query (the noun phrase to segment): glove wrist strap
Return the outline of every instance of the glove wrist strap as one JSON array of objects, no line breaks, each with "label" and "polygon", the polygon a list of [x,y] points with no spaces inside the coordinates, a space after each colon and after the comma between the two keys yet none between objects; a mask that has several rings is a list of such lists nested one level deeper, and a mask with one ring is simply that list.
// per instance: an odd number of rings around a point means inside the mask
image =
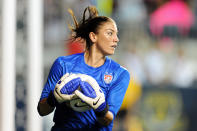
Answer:
[{"label": "glove wrist strap", "polygon": [[97,112],[99,111],[95,111],[96,116],[99,117],[104,117],[108,111],[109,107],[107,103],[104,109],[104,110]]},{"label": "glove wrist strap", "polygon": [[47,103],[52,107],[55,107],[56,103],[56,101],[54,97],[53,92],[51,91],[47,99]]}]

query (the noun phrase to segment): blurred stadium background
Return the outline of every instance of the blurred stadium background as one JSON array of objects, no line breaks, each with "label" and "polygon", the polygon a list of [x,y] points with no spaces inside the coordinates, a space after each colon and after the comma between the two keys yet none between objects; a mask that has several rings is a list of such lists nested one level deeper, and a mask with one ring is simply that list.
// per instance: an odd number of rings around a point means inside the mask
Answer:
[{"label": "blurred stadium background", "polygon": [[84,8],[90,5],[95,5],[99,10],[101,15],[106,15],[112,17],[117,23],[119,30],[119,45],[115,55],[111,57],[125,67],[131,72],[131,81],[122,106],[114,122],[114,131],[197,131],[197,64],[197,0],[97,0],[45,0],[41,1],[37,0],[0,0],[0,84],[1,82],[0,91],[0,130],[3,131],[42,131],[49,131],[53,124],[51,115],[43,118],[38,115],[36,108],[44,82],[45,82],[52,63],[58,56],[70,54],[84,50],[82,43],[71,43],[67,40],[70,34],[67,24],[72,24],[71,18],[66,10],[71,7],[79,20],[81,18]]}]

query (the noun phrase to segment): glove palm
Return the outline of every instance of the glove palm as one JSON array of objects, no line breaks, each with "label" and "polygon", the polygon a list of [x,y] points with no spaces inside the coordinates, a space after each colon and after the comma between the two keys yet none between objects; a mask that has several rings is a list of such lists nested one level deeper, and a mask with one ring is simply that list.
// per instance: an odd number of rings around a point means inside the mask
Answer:
[{"label": "glove palm", "polygon": [[[104,114],[106,113],[106,109],[107,105],[105,100],[105,96],[103,92],[100,88],[100,87],[95,79],[87,75],[81,75],[80,77],[82,81],[80,84],[81,91],[77,90],[76,89],[75,93],[78,97],[89,105],[97,112],[103,112],[105,110]],[[92,93],[93,91],[93,89],[96,95],[96,97],[92,97],[94,93]],[[88,83],[89,84],[84,84],[84,83]]]},{"label": "glove palm", "polygon": [[58,82],[55,87],[54,94],[55,97],[58,102],[59,103],[60,103],[71,100],[71,99],[76,95],[72,93],[79,87],[79,86],[81,79],[74,74],[69,75],[68,73],[64,75]]}]

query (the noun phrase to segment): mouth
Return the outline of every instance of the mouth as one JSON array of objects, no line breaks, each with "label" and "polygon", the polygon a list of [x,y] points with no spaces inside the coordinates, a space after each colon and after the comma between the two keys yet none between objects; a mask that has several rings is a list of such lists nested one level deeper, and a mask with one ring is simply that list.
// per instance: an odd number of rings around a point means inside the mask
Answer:
[{"label": "mouth", "polygon": [[118,45],[112,45],[111,47],[115,49],[117,46]]}]

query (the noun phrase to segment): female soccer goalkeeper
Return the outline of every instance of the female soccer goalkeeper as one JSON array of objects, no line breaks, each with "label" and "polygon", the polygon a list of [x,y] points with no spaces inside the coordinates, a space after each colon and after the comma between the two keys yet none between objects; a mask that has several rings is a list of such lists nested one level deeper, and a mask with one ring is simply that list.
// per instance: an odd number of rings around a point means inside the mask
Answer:
[{"label": "female soccer goalkeeper", "polygon": [[[111,131],[113,127],[113,121],[121,105],[129,83],[130,76],[127,70],[111,59],[107,55],[113,55],[119,41],[117,34],[118,32],[116,24],[114,20],[108,17],[102,16],[98,16],[98,12],[96,8],[92,6],[85,8],[83,15],[83,19],[78,23],[75,18],[74,14],[71,11],[71,14],[75,24],[75,28],[72,28],[74,40],[80,38],[86,42],[86,50],[82,53],[76,54],[68,56],[62,56],[57,58],[52,66],[46,83],[43,89],[40,100],[38,104],[38,111],[41,116],[47,115],[55,109],[54,119],[53,120],[55,124],[54,125],[51,130],[54,131],[65,131],[72,130],[88,131],[92,130],[107,131]],[[96,80],[100,87],[104,95],[92,104],[90,104],[88,97],[84,98],[80,93],[75,94],[82,100],[90,105],[93,109],[83,112],[79,112],[75,111],[66,104],[64,104],[71,99],[65,100],[65,103],[60,102],[54,96],[54,90],[56,87],[56,85],[62,76],[69,73],[70,74],[84,74],[88,75],[92,77]],[[84,86],[85,85],[80,85],[81,80],[76,78],[77,79],[70,80],[66,87],[66,89],[61,91],[63,94],[72,95],[79,85]],[[87,13],[89,13],[88,18],[86,18]],[[84,90],[87,87],[83,87]],[[101,100],[102,98],[102,102],[98,102]],[[95,105],[99,103],[99,105]]]}]

